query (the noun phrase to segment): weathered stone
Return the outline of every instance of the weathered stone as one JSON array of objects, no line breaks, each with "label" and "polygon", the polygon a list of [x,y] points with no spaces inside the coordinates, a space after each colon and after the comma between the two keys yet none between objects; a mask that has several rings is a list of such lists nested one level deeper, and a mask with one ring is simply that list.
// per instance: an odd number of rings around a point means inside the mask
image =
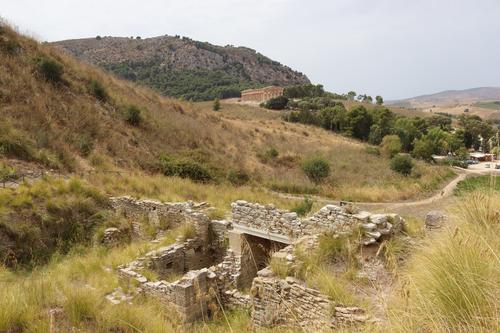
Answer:
[{"label": "weathered stone", "polygon": [[448,217],[446,213],[442,211],[436,210],[428,212],[425,218],[425,225],[427,229],[438,229],[442,227],[446,221]]}]

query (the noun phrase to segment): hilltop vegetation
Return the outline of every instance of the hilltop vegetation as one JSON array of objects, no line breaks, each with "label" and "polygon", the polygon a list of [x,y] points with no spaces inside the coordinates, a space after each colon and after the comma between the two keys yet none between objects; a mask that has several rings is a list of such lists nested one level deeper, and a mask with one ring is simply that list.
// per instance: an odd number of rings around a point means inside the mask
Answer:
[{"label": "hilltop vegetation", "polygon": [[241,89],[254,88],[272,84],[284,86],[288,85],[308,83],[308,77],[268,58],[254,50],[244,47],[227,46],[223,47],[204,42],[195,41],[187,37],[167,36],[143,39],[107,37],[61,41],[53,44],[80,59],[99,66],[122,78],[136,82],[154,89],[167,96],[179,97],[186,100],[203,101],[219,98],[239,97]]}]

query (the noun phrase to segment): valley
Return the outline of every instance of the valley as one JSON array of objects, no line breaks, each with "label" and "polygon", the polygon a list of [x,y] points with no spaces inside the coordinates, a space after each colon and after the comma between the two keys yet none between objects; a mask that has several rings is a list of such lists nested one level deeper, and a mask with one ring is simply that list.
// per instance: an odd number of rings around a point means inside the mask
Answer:
[{"label": "valley", "polygon": [[[500,191],[497,183],[498,127],[493,121],[493,104],[471,99],[470,114],[454,113],[442,105],[415,110],[402,104],[385,106],[382,96],[329,92],[303,75],[246,47],[222,47],[177,36],[146,38],[97,37],[43,44],[0,23],[0,333],[49,332],[149,332],[490,332],[499,331],[500,266],[499,261]],[[250,103],[242,101],[241,90],[275,85],[279,96]],[[447,96],[420,98],[421,103],[452,97]]]}]

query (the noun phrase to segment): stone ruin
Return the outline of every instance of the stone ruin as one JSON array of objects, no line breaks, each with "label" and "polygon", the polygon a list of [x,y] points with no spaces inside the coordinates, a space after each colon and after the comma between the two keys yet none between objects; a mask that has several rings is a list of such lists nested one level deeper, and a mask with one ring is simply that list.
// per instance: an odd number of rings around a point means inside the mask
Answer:
[{"label": "stone ruin", "polygon": [[[225,309],[242,308],[250,309],[255,327],[289,326],[294,327],[332,327],[365,321],[367,317],[361,308],[338,303],[317,290],[306,287],[304,282],[292,277],[281,278],[274,275],[268,266],[270,256],[279,257],[289,265],[295,265],[294,246],[299,243],[315,247],[319,234],[326,233],[341,235],[350,234],[357,228],[362,234],[361,243],[366,247],[399,232],[405,222],[400,216],[393,214],[371,214],[367,212],[356,212],[349,206],[340,207],[333,205],[327,205],[308,218],[300,219],[296,213],[276,208],[272,205],[262,205],[239,200],[233,203],[231,219],[227,221],[212,220],[202,211],[206,204],[182,203],[165,203],[149,200],[136,200],[126,197],[112,198],[113,208],[136,221],[145,215],[156,221],[165,218],[172,219],[171,227],[184,223],[192,223],[197,233],[190,239],[179,239],[175,244],[154,250],[118,269],[119,276],[124,282],[136,287],[138,291],[156,298],[166,305],[176,309],[181,320],[186,323],[208,318],[221,307]],[[135,223],[134,232],[139,238],[142,233],[140,223]],[[148,279],[148,271],[154,271],[159,278],[152,280]]]}]

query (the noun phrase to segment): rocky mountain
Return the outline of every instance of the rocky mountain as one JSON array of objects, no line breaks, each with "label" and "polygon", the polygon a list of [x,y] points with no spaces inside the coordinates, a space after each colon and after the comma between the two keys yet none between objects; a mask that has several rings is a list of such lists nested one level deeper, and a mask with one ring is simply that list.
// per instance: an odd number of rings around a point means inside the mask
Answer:
[{"label": "rocky mountain", "polygon": [[208,100],[218,97],[237,97],[242,89],[257,87],[270,84],[282,86],[311,83],[305,75],[266,57],[252,49],[244,47],[224,46],[218,46],[204,42],[200,42],[184,37],[166,35],[147,39],[116,37],[101,37],[60,41],[53,44],[74,56],[89,63],[97,65],[121,77],[153,88],[165,95],[196,100]]},{"label": "rocky mountain", "polygon": [[391,104],[409,107],[417,107],[448,106],[470,104],[482,101],[500,100],[500,87],[478,87],[480,88],[475,88],[463,90],[449,90],[433,94],[419,96],[401,100],[389,102],[388,104]]}]

